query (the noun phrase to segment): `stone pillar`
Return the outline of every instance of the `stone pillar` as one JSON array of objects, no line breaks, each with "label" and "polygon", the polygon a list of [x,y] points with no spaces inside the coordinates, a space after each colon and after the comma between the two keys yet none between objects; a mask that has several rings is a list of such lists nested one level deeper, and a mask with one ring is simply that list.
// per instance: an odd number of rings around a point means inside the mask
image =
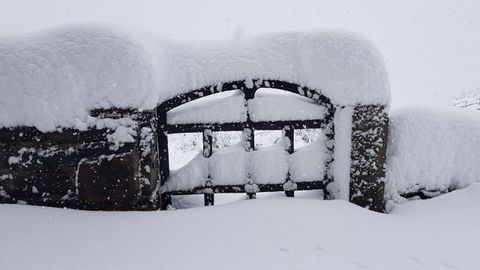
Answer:
[{"label": "stone pillar", "polygon": [[385,173],[386,152],[388,135],[388,117],[384,105],[356,105],[352,117],[352,140],[350,182],[350,201],[360,206],[368,208],[374,211],[384,212],[385,208],[384,201]]}]

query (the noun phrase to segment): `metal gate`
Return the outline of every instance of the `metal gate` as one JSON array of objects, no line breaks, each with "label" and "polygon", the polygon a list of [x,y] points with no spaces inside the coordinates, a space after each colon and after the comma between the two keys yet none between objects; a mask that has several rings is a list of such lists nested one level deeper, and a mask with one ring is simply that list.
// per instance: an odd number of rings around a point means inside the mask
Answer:
[{"label": "metal gate", "polygon": [[[205,87],[177,96],[166,101],[157,107],[158,133],[160,188],[161,208],[165,210],[170,203],[172,195],[205,194],[205,205],[214,205],[214,193],[246,193],[251,198],[255,198],[257,192],[285,191],[287,196],[294,197],[294,190],[312,190],[319,189],[324,191],[324,196],[328,198],[327,184],[333,181],[332,170],[334,143],[334,120],[335,108],[327,97],[321,95],[319,91],[291,83],[275,80],[256,80],[236,81],[223,83]],[[214,184],[208,179],[195,187],[165,190],[161,188],[170,180],[168,140],[168,134],[198,132],[203,133],[203,158],[210,158],[214,152],[212,147],[213,137],[212,133],[219,131],[241,131],[244,148],[246,152],[255,151],[255,130],[283,130],[284,139],[288,141],[285,151],[289,154],[293,154],[295,150],[294,141],[294,129],[322,129],[325,139],[325,148],[327,153],[323,178],[293,183],[290,178],[290,171],[285,178],[285,183],[267,184],[261,184],[255,183],[255,179],[245,179],[245,183],[232,185],[224,184]],[[168,124],[167,112],[184,104],[206,96],[232,90],[239,90],[243,92],[244,102],[247,112],[246,121],[238,122],[204,123]],[[255,98],[255,94],[259,88],[268,88],[284,90],[311,99],[319,106],[323,106],[327,112],[322,119],[295,120],[253,121],[247,103]]]}]

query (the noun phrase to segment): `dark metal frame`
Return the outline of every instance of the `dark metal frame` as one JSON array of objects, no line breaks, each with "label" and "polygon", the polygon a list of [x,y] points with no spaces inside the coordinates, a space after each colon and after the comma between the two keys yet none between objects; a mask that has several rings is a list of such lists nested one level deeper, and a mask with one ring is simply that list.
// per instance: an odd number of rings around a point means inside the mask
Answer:
[{"label": "dark metal frame", "polygon": [[[306,190],[323,189],[325,197],[328,197],[327,184],[333,181],[332,168],[334,145],[334,120],[335,108],[328,98],[322,95],[317,91],[292,83],[276,80],[269,80],[253,79],[255,80],[235,81],[208,86],[169,99],[157,107],[158,131],[159,166],[160,184],[165,184],[170,175],[168,152],[168,133],[177,133],[203,132],[203,155],[208,158],[213,154],[212,144],[213,140],[212,132],[219,131],[243,131],[242,139],[245,146],[245,151],[254,151],[254,130],[283,130],[284,137],[291,142],[286,150],[290,154],[294,152],[293,138],[295,129],[317,128],[322,129],[327,139],[325,143],[328,151],[325,170],[324,179],[306,182],[296,182],[294,188],[286,188],[284,184],[257,184],[247,181],[247,185],[224,185],[210,186],[208,179],[204,185],[190,190],[182,190],[160,193],[161,208],[166,209],[171,202],[171,195],[200,194],[205,194],[205,205],[214,205],[214,193],[247,193],[250,198],[255,198],[255,192],[285,191],[286,196],[294,197],[294,190]],[[254,122],[250,119],[249,112],[247,107],[247,121],[239,123],[206,123],[184,124],[167,124],[167,112],[172,109],[191,101],[217,93],[234,90],[240,90],[244,93],[245,107],[255,96],[255,92],[260,88],[270,88],[279,89],[310,98],[320,105],[328,109],[324,119],[291,121],[272,121]],[[249,185],[255,185],[254,189],[247,187]],[[290,181],[288,174],[286,183]]]}]

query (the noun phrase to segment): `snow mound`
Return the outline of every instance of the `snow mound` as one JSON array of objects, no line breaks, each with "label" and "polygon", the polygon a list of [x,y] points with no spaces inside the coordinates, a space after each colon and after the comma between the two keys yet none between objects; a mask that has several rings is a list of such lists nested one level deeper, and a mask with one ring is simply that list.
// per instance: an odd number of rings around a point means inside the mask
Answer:
[{"label": "snow mound", "polygon": [[68,127],[84,126],[88,121],[88,110],[96,108],[125,107],[151,109],[164,100],[184,92],[226,81],[253,79],[277,79],[299,84],[319,91],[338,105],[367,104],[388,104],[390,96],[388,79],[382,58],[378,50],[363,38],[353,34],[329,31],[277,33],[227,41],[193,42],[168,40],[151,34],[108,26],[90,25],[86,24],[60,27],[33,34],[0,37],[0,127],[22,125],[33,126],[47,132],[59,126]]},{"label": "snow mound", "polygon": [[434,191],[446,191],[450,189],[462,188],[476,182],[480,182],[480,112],[449,108],[438,108],[409,107],[399,110],[393,111],[391,115],[387,165],[387,182],[390,189],[390,194],[415,192],[419,190]]},{"label": "snow mound", "polygon": [[2,98],[0,102],[0,126],[28,125],[37,127],[41,130],[51,130],[58,126],[79,127],[82,123],[86,123],[89,109],[115,106],[124,107],[136,107],[152,95],[145,90],[151,90],[155,81],[154,59],[137,40],[117,30],[90,26],[77,26],[73,27],[58,28],[35,34],[0,38],[0,94]]}]

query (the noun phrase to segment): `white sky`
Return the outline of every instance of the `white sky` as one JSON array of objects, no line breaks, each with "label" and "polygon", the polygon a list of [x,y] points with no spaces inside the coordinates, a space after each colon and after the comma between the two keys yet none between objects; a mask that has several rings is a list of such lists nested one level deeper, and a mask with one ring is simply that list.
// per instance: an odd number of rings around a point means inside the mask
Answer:
[{"label": "white sky", "polygon": [[314,1],[302,0],[289,1],[273,0],[252,0],[230,1],[225,0],[195,1],[176,0],[172,1],[146,0],[78,0],[0,0],[0,32],[22,32],[35,30],[66,23],[92,21],[116,23],[144,29],[167,36],[184,39],[206,39],[229,38],[236,33],[243,32],[247,35],[273,31],[322,28],[337,28],[355,31],[367,36],[374,41],[383,53],[389,73],[392,89],[392,103],[394,107],[411,103],[423,103],[447,105],[455,94],[461,91],[472,90],[480,87],[480,1],[476,0],[405,0],[401,1],[343,0]]}]

